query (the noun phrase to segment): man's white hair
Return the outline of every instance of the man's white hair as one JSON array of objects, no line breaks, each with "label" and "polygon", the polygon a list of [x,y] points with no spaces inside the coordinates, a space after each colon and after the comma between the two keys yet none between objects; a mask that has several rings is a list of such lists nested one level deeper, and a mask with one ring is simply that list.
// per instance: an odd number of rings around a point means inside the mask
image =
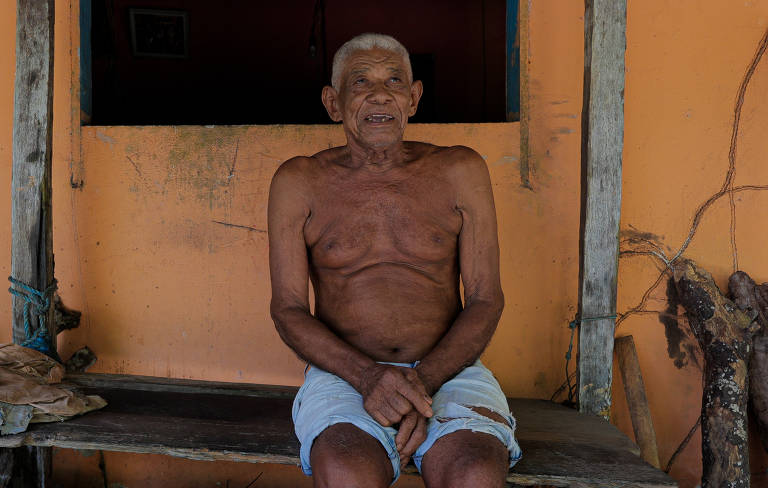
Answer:
[{"label": "man's white hair", "polygon": [[413,80],[412,71],[409,54],[407,50],[401,43],[391,36],[375,33],[365,33],[357,36],[348,41],[339,48],[334,56],[332,68],[332,86],[338,90],[341,76],[347,59],[353,52],[369,50],[377,48],[393,52],[401,56],[404,60],[406,65],[409,82]]}]

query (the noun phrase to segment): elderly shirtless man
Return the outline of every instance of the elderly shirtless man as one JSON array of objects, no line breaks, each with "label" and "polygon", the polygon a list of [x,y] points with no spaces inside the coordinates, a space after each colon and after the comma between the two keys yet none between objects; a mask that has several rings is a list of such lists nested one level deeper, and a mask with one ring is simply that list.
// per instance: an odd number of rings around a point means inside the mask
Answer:
[{"label": "elderly shirtless man", "polygon": [[[348,144],[284,162],[273,177],[269,200],[270,265],[273,295],[270,310],[280,336],[309,366],[292,410],[304,473],[313,474],[315,487],[386,487],[399,477],[400,470],[412,457],[428,487],[502,487],[509,466],[521,457],[514,435],[515,424],[498,383],[478,359],[493,334],[503,308],[495,212],[488,171],[482,157],[464,146],[446,147],[401,140],[408,120],[416,111],[423,85],[413,80],[408,52],[391,36],[363,34],[344,44],[334,56],[332,86],[323,88],[322,100],[332,120],[342,122]],[[315,314],[310,313],[307,278],[311,278],[315,294]],[[459,293],[459,277],[464,284],[464,305]]]}]

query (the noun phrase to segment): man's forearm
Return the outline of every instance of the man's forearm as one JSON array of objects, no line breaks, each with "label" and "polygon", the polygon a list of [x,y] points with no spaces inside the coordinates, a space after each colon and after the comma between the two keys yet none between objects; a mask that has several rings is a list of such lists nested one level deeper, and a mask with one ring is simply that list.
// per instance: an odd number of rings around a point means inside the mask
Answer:
[{"label": "man's forearm", "polygon": [[341,377],[359,391],[361,383],[365,370],[376,364],[372,359],[334,334],[327,326],[304,310],[292,307],[272,314],[278,332],[285,343],[303,359],[320,368]]},{"label": "man's forearm", "polygon": [[477,301],[470,304],[460,313],[449,330],[430,353],[426,355],[415,369],[426,386],[428,393],[432,395],[447,381],[463,369],[476,361],[487,346],[497,326],[503,307],[503,299],[495,302]]}]

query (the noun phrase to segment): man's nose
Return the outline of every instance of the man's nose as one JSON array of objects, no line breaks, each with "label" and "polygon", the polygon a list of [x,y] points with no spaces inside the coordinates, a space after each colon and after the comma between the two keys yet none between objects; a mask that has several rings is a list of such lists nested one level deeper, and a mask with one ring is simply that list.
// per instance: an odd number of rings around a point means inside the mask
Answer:
[{"label": "man's nose", "polygon": [[392,95],[385,83],[376,83],[372,88],[368,96],[368,101],[372,103],[383,104],[391,102],[393,99]]}]

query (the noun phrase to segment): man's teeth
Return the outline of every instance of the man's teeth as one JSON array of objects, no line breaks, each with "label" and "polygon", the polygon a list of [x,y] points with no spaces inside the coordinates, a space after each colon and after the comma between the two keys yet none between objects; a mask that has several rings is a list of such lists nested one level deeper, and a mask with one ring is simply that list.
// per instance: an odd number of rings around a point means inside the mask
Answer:
[{"label": "man's teeth", "polygon": [[365,119],[374,122],[384,122],[395,119],[392,116],[384,114],[374,114],[367,116]]}]

